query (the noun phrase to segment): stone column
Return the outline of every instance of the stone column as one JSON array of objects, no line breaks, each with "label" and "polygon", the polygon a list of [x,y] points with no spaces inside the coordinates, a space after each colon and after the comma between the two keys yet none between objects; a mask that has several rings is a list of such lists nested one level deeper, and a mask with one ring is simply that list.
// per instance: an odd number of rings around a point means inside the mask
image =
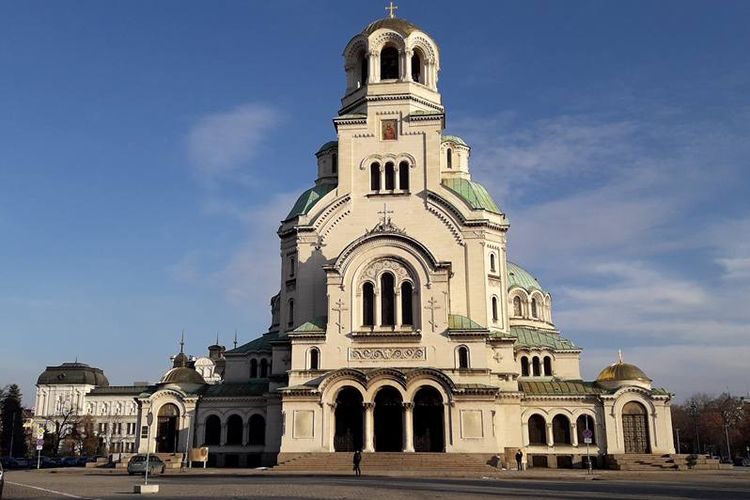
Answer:
[{"label": "stone column", "polygon": [[364,402],[363,405],[365,411],[364,440],[364,452],[374,452],[374,412],[375,402]]},{"label": "stone column", "polygon": [[220,439],[220,443],[221,447],[226,445],[227,435],[227,422],[222,420],[221,425]]},{"label": "stone column", "polygon": [[[380,190],[378,191],[382,192],[385,191],[386,187],[385,182],[385,165],[380,165]],[[381,133],[379,129],[378,133]]]},{"label": "stone column", "polygon": [[327,449],[332,452],[335,451],[335,412],[337,403],[328,403],[324,406],[328,409],[328,416],[329,414],[328,422],[326,428],[327,434],[324,442],[327,442]]},{"label": "stone column", "polygon": [[399,50],[399,81],[406,81],[406,75],[407,71],[406,69],[407,67],[405,58],[407,53],[403,50]]},{"label": "stone column", "polygon": [[547,446],[549,447],[553,447],[554,445],[553,423],[547,423]]},{"label": "stone column", "polygon": [[571,438],[571,442],[574,447],[576,447],[579,445],[578,441],[577,430],[577,426],[576,422],[571,422],[570,427]]},{"label": "stone column", "polygon": [[243,421],[243,429],[241,445],[245,446],[248,444],[249,440],[249,420],[246,422]]},{"label": "stone column", "polygon": [[410,82],[414,81],[412,79],[411,62],[413,55],[413,50],[406,50],[405,53],[405,62],[404,60],[405,70],[404,81]]},{"label": "stone column", "polygon": [[401,297],[400,287],[396,287],[394,293],[395,321],[395,328],[399,329],[402,325],[402,312],[401,301],[400,297]]},{"label": "stone column", "polygon": [[413,425],[413,410],[414,404],[411,402],[404,402],[403,405],[404,410],[403,417],[404,437],[403,452],[414,452]]},{"label": "stone column", "polygon": [[373,323],[375,327],[379,327],[382,323],[381,315],[382,311],[382,297],[380,288],[379,283],[375,285],[374,290],[375,297],[374,298],[374,305],[375,309],[373,317],[374,319]]},{"label": "stone column", "polygon": [[370,51],[368,54],[368,62],[369,66],[368,77],[368,84],[375,82],[379,80],[379,74],[378,53],[374,51]]}]

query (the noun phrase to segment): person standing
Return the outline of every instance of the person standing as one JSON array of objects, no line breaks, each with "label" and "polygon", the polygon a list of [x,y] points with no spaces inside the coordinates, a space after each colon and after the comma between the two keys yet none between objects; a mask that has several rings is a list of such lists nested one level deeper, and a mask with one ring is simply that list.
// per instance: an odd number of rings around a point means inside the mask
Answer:
[{"label": "person standing", "polygon": [[358,448],[354,453],[353,458],[353,469],[355,473],[356,476],[360,476],[361,472],[360,465],[362,457],[361,452]]},{"label": "person standing", "polygon": [[523,457],[523,453],[519,448],[517,452],[515,455],[515,457],[517,465],[517,470],[522,471],[523,469],[523,462],[522,464]]}]

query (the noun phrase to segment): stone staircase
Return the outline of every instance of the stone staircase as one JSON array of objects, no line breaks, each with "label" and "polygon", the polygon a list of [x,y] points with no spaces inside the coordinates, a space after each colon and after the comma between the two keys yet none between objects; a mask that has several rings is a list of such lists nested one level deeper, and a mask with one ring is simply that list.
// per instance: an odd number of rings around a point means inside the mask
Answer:
[{"label": "stone staircase", "polygon": [[[496,474],[498,469],[488,464],[493,455],[485,454],[441,453],[402,453],[379,452],[362,454],[361,468],[364,474],[383,473],[396,471],[403,472],[413,472],[420,475],[453,476],[475,476],[479,474]],[[352,474],[352,453],[346,452],[335,452],[333,453],[305,453],[295,454],[291,453],[279,455],[279,464],[272,469],[277,472],[312,472],[319,473]]]},{"label": "stone staircase", "polygon": [[[608,468],[613,470],[634,471],[654,471],[677,470],[688,470],[688,454],[682,454],[663,455],[653,454],[616,454],[614,455],[608,455],[606,461]],[[699,455],[696,459],[696,463],[693,468],[696,470],[716,470],[723,469],[725,464],[720,464],[718,459],[714,459]]]}]

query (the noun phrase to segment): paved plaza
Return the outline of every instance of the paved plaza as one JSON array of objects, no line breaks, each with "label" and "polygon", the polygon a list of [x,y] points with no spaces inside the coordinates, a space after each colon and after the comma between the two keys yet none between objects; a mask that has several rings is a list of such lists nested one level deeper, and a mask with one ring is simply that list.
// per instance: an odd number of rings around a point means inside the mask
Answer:
[{"label": "paved plaza", "polygon": [[[694,472],[658,472],[636,473],[607,471],[597,472],[592,478],[581,471],[562,471],[542,470],[522,472],[500,471],[492,478],[430,478],[380,474],[358,478],[338,475],[278,474],[270,471],[210,469],[205,471],[177,472],[154,478],[152,482],[160,485],[159,498],[347,498],[370,499],[419,498],[439,499],[446,498],[602,498],[613,499],[678,498],[699,499],[710,498],[733,499],[750,499],[750,470],[723,471],[710,473]],[[8,473],[4,499],[46,498],[123,499],[132,497],[133,486],[142,483],[143,479],[115,471],[77,470],[12,471]]]}]

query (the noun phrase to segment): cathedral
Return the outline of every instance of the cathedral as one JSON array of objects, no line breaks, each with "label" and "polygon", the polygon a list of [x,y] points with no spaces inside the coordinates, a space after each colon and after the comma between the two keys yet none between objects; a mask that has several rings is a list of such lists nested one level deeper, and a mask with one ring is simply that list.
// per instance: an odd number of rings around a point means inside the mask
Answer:
[{"label": "cathedral", "polygon": [[[470,145],[460,137],[444,134],[446,113],[439,89],[440,53],[436,40],[412,23],[392,15],[369,24],[346,44],[343,51],[345,91],[333,123],[337,137],[317,150],[317,173],[312,187],[301,194],[278,229],[281,263],[278,293],[271,300],[270,330],[255,340],[226,351],[216,344],[201,363],[181,352],[158,384],[111,387],[93,374],[75,404],[101,419],[94,401],[123,402],[133,429],[131,452],[181,453],[192,447],[208,446],[211,463],[221,466],[274,465],[298,456],[336,452],[457,453],[494,457],[510,467],[518,449],[529,467],[581,467],[589,453],[600,466],[606,456],[674,453],[669,391],[658,389],[641,369],[618,358],[593,381],[582,381],[580,366],[581,347],[562,335],[553,322],[552,295],[532,273],[506,258],[511,226],[505,212],[482,185],[471,179]],[[51,400],[48,393],[74,377],[58,378],[66,365],[48,368],[38,381],[38,403]],[[148,414],[155,416],[152,428],[147,427]],[[78,372],[96,369],[79,364]]]}]

